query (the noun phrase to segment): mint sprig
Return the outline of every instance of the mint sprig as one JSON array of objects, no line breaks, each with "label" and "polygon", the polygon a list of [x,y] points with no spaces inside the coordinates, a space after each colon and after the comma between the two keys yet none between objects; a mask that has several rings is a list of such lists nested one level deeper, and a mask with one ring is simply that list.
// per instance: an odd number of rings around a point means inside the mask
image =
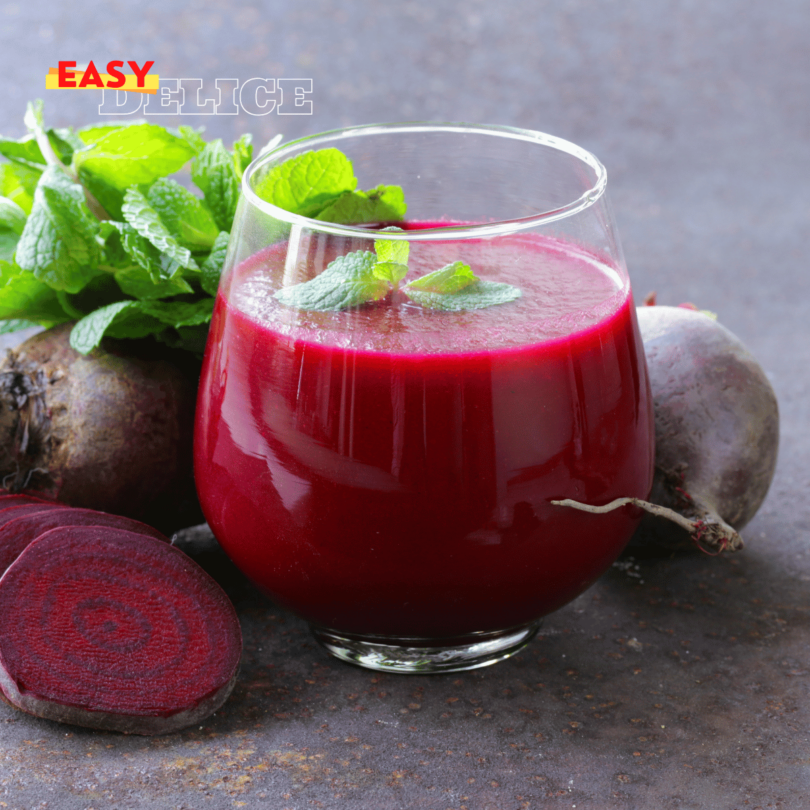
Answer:
[{"label": "mint sprig", "polygon": [[[305,310],[338,310],[382,299],[391,290],[396,291],[408,272],[409,243],[405,240],[396,240],[381,238],[374,241],[374,253],[367,251],[354,253],[340,257],[328,265],[325,271],[311,280],[279,290],[275,296],[285,305]],[[473,273],[470,266],[461,261],[456,261],[442,268],[412,280],[402,288],[402,292],[424,308],[446,311],[460,311],[480,309],[514,301],[522,295],[518,287],[504,283],[482,280]],[[402,231],[393,225],[380,231]]]}]

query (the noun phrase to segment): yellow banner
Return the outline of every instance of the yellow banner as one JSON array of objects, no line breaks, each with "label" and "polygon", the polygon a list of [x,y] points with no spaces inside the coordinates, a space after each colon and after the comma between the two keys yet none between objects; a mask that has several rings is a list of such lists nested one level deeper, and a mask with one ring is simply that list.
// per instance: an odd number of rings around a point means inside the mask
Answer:
[{"label": "yellow banner", "polygon": [[[84,71],[72,68],[67,71],[69,81],[75,82],[75,87],[65,87],[59,85],[58,69],[50,68],[46,78],[46,89],[106,89],[109,83],[116,83],[121,80],[109,74],[97,74],[105,87],[100,87],[93,75],[93,80],[84,87],[80,87]],[[147,74],[144,78],[144,87],[137,87],[138,77],[133,74],[123,74],[126,82],[120,87],[109,88],[130,92],[156,94],[159,87],[159,76],[155,74]]]}]

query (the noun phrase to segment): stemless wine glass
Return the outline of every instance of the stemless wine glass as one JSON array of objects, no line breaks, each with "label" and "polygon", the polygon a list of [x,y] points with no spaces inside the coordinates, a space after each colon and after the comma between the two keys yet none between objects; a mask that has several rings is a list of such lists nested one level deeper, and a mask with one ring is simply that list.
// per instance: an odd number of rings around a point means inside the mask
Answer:
[{"label": "stemless wine glass", "polygon": [[[199,396],[195,444],[196,479],[202,508],[217,539],[235,563],[276,601],[305,618],[326,650],[342,659],[380,670],[421,673],[470,669],[506,658],[530,642],[543,616],[579,595],[614,562],[640,517],[631,506],[597,516],[550,503],[563,497],[600,505],[622,496],[647,497],[653,476],[653,424],[645,363],[626,270],[606,197],[606,171],[594,156],[573,144],[538,132],[492,126],[418,123],[355,127],[299,140],[264,154],[247,169],[209,336]],[[383,299],[336,310],[314,311],[282,303],[275,293],[319,276],[337,257],[374,252],[380,229],[393,223],[338,225],[287,212],[261,199],[255,190],[283,160],[333,146],[350,158],[361,189],[397,183],[404,191],[408,214],[384,240],[409,243],[408,276]],[[483,281],[507,283],[520,289],[520,298],[483,308],[449,311],[424,306],[406,294],[409,281],[459,260]]]}]

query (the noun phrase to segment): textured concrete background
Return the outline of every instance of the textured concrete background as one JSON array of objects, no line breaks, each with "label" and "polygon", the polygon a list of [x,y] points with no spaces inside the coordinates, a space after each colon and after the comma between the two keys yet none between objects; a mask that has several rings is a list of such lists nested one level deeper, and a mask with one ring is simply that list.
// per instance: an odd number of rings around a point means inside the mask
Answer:
[{"label": "textured concrete background", "polygon": [[810,166],[810,5],[803,0],[520,0],[516,2],[271,2],[226,10],[220,3],[182,4],[169,0],[153,6],[117,3],[83,6],[15,2],[0,4],[0,39],[4,61],[0,132],[20,136],[26,100],[43,96],[51,125],[79,125],[97,118],[98,92],[44,91],[46,69],[60,60],[152,59],[163,77],[236,78],[313,78],[313,116],[167,117],[167,124],[193,123],[229,141],[250,130],[259,144],[279,131],[289,138],[344,125],[408,119],[463,120],[536,128],[573,140],[595,152],[608,168],[610,191],[637,298],[655,288],[662,304],[689,300],[715,311],[764,364],[780,399],[783,432],[779,469],[767,502],[744,533],[749,548],[734,558],[621,562],[585,595],[547,620],[543,636],[512,661],[466,675],[405,678],[366,672],[332,661],[310,640],[303,624],[259,596],[212,553],[201,556],[224,577],[238,607],[247,638],[243,674],[230,703],[200,729],[151,740],[99,734],[37,721],[0,706],[0,807],[29,808],[412,808],[801,808],[810,794],[810,578],[809,285],[810,201],[806,177]]}]

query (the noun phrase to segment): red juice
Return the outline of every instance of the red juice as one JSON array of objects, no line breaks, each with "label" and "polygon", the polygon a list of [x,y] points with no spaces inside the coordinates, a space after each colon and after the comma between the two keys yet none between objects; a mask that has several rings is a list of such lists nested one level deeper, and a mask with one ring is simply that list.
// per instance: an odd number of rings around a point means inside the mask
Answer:
[{"label": "red juice", "polygon": [[[516,284],[523,294],[516,302],[458,313],[430,311],[406,301],[383,301],[340,312],[303,312],[283,306],[273,296],[285,273],[286,244],[270,247],[239,265],[222,284],[214,312],[200,387],[194,461],[200,500],[212,530],[232,560],[274,599],[319,626],[347,634],[429,639],[459,639],[471,633],[518,627],[558,608],[587,588],[616,558],[637,524],[638,514],[628,507],[599,517],[549,503],[566,497],[601,504],[620,496],[647,497],[652,480],[653,426],[646,371],[629,285],[620,272],[592,254],[560,241],[530,233],[491,239],[411,243],[408,279],[462,258],[479,277]],[[305,247],[293,280],[310,277],[335,256],[337,237],[321,237]]]}]

